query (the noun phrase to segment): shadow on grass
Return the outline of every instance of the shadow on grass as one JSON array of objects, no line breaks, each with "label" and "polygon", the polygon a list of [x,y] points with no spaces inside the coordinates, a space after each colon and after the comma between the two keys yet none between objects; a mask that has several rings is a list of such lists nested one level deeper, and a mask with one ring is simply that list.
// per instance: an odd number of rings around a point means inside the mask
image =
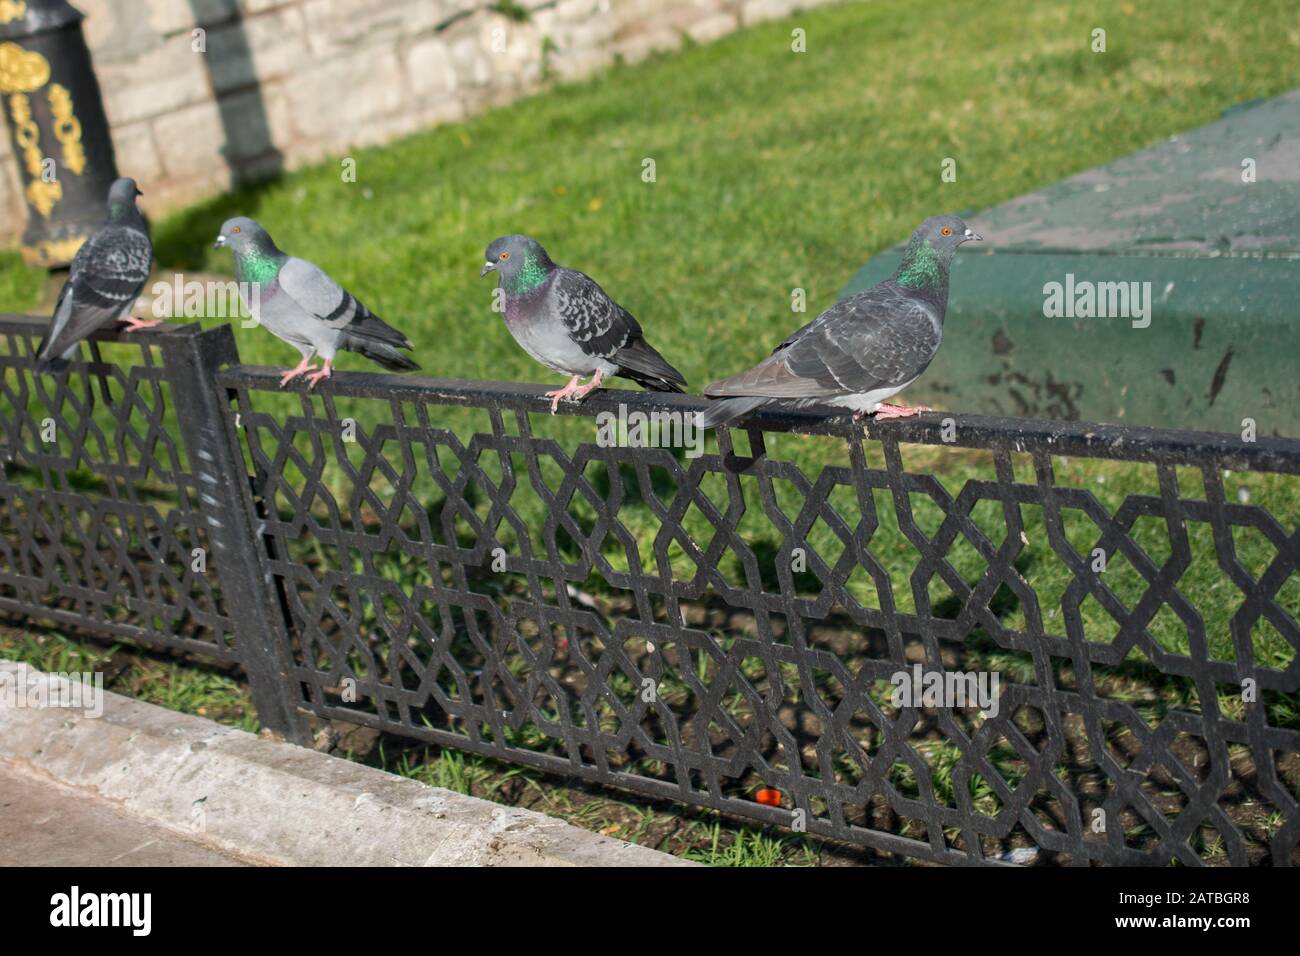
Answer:
[{"label": "shadow on grass", "polygon": [[233,192],[211,198],[167,219],[154,229],[153,239],[156,259],[160,266],[182,270],[196,270],[202,268],[223,223],[232,217],[241,216],[256,218],[266,195],[284,182],[284,176],[278,173],[256,181],[244,184]]}]

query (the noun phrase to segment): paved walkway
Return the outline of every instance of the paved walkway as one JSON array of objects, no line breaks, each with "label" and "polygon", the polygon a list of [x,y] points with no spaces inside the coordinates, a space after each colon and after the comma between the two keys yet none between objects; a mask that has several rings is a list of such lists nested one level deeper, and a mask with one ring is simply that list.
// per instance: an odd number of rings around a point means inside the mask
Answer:
[{"label": "paved walkway", "polygon": [[[654,850],[590,832],[531,810],[496,804],[349,761],[104,691],[96,708],[41,706],[31,688],[61,681],[22,665],[0,661],[0,674],[22,692],[0,695],[0,863],[106,865],[559,866],[691,866],[695,864]],[[191,822],[202,823],[202,834],[192,831]]]},{"label": "paved walkway", "polygon": [[0,866],[241,866],[244,861],[169,829],[132,817],[107,801],[24,775],[0,763]]}]

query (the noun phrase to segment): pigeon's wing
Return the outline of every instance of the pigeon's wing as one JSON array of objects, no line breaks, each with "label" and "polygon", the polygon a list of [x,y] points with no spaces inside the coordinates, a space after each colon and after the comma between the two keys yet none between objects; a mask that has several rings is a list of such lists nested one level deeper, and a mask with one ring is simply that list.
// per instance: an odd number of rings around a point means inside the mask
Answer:
[{"label": "pigeon's wing", "polygon": [[123,226],[110,225],[100,229],[83,244],[74,258],[68,280],[60,294],[50,332],[37,353],[43,360],[59,356],[94,332],[110,325],[132,306],[148,279],[152,256],[152,247],[148,236],[138,230]]},{"label": "pigeon's wing", "polygon": [[326,326],[354,336],[404,348],[411,348],[412,344],[404,335],[384,322],[318,267],[311,263],[295,257],[289,257],[277,276],[280,289],[307,313]]},{"label": "pigeon's wing", "polygon": [[829,387],[832,382],[841,390],[859,393],[886,387],[901,387],[920,375],[937,353],[942,340],[942,328],[934,307],[926,301],[907,294],[890,282],[844,301],[841,307],[833,307],[820,334],[792,344],[785,351],[787,365],[795,376],[817,379]]},{"label": "pigeon's wing", "polygon": [[613,354],[612,360],[619,368],[618,374],[628,378],[652,390],[675,392],[681,392],[687,383],[681,372],[667,362],[665,358],[642,337],[636,337]]},{"label": "pigeon's wing", "polygon": [[557,271],[550,293],[553,306],[571,338],[586,354],[612,360],[614,355],[631,341],[642,336],[642,330],[634,317],[610,298],[596,282],[581,272],[560,267]]},{"label": "pigeon's wing", "polygon": [[882,388],[903,386],[921,374],[937,352],[941,341],[941,330],[931,306],[904,293],[888,282],[840,302],[782,343],[769,358],[745,373],[710,384],[704,389],[707,396],[756,396],[817,399],[872,392]]}]

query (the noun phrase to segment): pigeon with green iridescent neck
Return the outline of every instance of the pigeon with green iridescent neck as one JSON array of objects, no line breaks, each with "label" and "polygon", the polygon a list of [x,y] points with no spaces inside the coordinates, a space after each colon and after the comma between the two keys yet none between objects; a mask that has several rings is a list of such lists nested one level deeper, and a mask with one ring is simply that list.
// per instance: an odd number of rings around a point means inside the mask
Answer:
[{"label": "pigeon with green iridescent neck", "polygon": [[138,320],[129,314],[149,277],[152,255],[148,224],[135,201],[140,192],[134,179],[122,177],[113,183],[108,194],[108,218],[80,248],[73,259],[68,279],[59,295],[48,335],[38,348],[36,369],[40,372],[62,372],[77,354],[79,343],[96,331],[108,328],[117,322],[126,322],[128,332],[157,326],[162,320]]},{"label": "pigeon with green iridescent neck", "polygon": [[[571,376],[567,386],[547,393],[553,414],[561,400],[572,396],[578,401],[600,386],[606,376],[626,377],[651,390],[680,393],[687,381],[646,341],[637,320],[604,292],[596,282],[581,272],[556,265],[537,241],[522,234],[495,239],[489,246],[480,276],[496,272],[502,292],[506,327],[526,352],[549,369]],[[578,385],[581,377],[593,376],[587,385]]]},{"label": "pigeon with green iridescent neck", "polygon": [[955,216],[939,216],[928,219],[916,229],[905,249],[900,267],[892,277],[836,304],[787,339],[765,360],[747,372],[707,385],[704,395],[718,399],[701,417],[702,428],[727,423],[773,401],[788,400],[794,405],[826,404],[853,409],[854,422],[871,413],[880,419],[906,417],[930,410],[924,406],[909,407],[885,402],[917,379],[935,357],[941,344],[948,294],[949,269],[956,250],[963,242],[982,239]]},{"label": "pigeon with green iridescent neck", "polygon": [[[228,220],[222,227],[214,247],[228,247],[233,251],[240,297],[249,314],[264,328],[301,351],[301,363],[281,375],[281,387],[301,375],[306,375],[309,389],[332,374],[334,357],[339,350],[357,352],[391,371],[411,371],[420,367],[397,350],[414,347],[407,337],[381,320],[313,263],[283,253],[258,223],[244,216]],[[311,361],[318,354],[324,366],[317,372]]]}]

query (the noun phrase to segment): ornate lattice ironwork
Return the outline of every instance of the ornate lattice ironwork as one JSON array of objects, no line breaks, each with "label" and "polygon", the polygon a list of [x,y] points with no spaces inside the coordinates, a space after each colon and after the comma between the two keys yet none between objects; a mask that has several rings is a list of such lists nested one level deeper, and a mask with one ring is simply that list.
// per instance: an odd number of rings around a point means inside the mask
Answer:
[{"label": "ornate lattice ironwork", "polygon": [[[303,742],[311,713],[872,848],[883,854],[941,862],[1295,863],[1300,855],[1300,627],[1300,442],[1074,424],[939,416],[860,427],[810,411],[762,417],[689,458],[682,449],[625,447],[592,415],[699,409],[699,398],[601,391],[552,418],[540,387],[339,374],[313,394],[279,392],[273,372],[240,367],[229,328],[100,336],[66,379],[30,373],[39,319],[0,317],[0,609],[242,664],[263,724]],[[967,674],[989,701],[905,699],[896,694]]]},{"label": "ornate lattice ironwork", "polygon": [[38,375],[32,371],[34,353],[47,322],[6,316],[0,320],[0,454],[4,465],[0,485],[0,609],[130,638],[152,645],[234,661],[233,625],[215,575],[206,572],[211,546],[201,513],[198,484],[176,421],[172,358],[196,330],[170,330],[132,337],[103,336],[86,345],[66,376]]},{"label": "ornate lattice ironwork", "polygon": [[[605,391],[551,419],[539,388],[340,374],[318,395],[275,395],[273,373],[239,367],[220,373],[255,471],[248,517],[261,531],[265,563],[287,615],[291,681],[312,713],[915,858],[961,863],[1049,858],[1073,864],[1296,863],[1300,775],[1299,538],[1295,509],[1300,442],[1070,424],[963,418],[872,424],[867,431],[811,412],[768,417],[719,438],[718,451],[687,459],[679,449],[616,447],[597,440],[590,416],[619,409],[694,411],[700,399]],[[894,696],[930,674],[999,678],[997,713]],[[780,791],[780,807],[756,801],[759,788]]]}]

